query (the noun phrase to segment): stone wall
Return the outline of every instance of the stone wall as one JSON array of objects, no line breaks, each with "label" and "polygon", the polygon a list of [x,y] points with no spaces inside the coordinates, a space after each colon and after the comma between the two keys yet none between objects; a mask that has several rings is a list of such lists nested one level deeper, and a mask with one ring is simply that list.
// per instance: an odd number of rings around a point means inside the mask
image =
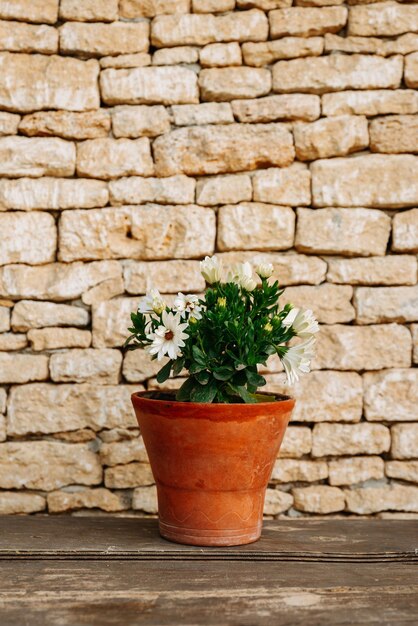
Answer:
[{"label": "stone wall", "polygon": [[[197,259],[216,250],[225,260],[254,259],[272,262],[291,302],[313,308],[322,325],[313,372],[293,390],[299,402],[273,474],[265,509],[267,515],[347,515],[410,516],[418,511],[418,280],[418,4],[361,0],[181,0],[0,0],[0,442],[0,513],[107,512],[136,515],[155,513],[155,487],[130,406],[131,391],[156,387],[155,368],[140,352],[124,354],[121,349],[132,308],[152,282],[164,293],[203,290]],[[266,374],[272,390],[287,389],[277,359]]]}]

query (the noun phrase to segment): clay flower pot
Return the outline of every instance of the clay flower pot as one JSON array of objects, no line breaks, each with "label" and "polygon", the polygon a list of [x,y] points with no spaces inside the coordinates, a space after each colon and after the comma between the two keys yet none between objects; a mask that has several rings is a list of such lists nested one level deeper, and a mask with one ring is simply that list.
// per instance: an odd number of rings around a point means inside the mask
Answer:
[{"label": "clay flower pot", "polygon": [[260,538],[265,492],[295,401],[287,396],[280,400],[253,404],[207,404],[175,401],[174,396],[144,392],[132,394],[132,401],[157,485],[160,533],[166,539],[180,543],[204,546],[227,546],[251,543]]}]

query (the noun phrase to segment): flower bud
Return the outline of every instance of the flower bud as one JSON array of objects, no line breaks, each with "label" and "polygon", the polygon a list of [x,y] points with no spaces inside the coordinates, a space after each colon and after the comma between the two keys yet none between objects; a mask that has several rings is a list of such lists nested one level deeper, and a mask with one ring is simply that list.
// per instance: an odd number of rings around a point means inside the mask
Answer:
[{"label": "flower bud", "polygon": [[272,276],[274,269],[272,264],[268,263],[264,264],[259,264],[256,269],[256,272],[260,278],[266,278],[266,279]]}]

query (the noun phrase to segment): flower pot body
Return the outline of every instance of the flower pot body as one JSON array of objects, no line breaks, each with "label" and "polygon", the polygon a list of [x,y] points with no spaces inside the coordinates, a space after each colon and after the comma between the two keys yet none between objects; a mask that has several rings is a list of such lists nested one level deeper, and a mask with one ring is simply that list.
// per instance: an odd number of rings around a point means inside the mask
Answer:
[{"label": "flower pot body", "polygon": [[260,538],[265,492],[294,404],[293,399],[251,404],[211,404],[180,402],[169,399],[152,399],[145,392],[132,394],[132,400],[157,487],[160,533],[166,539],[185,544],[205,546],[227,546],[251,543]]}]

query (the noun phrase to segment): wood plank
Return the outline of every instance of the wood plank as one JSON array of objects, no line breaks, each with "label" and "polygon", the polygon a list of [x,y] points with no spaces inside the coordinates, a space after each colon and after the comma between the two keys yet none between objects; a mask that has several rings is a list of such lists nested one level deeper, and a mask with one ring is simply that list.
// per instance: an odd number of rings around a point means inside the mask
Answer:
[{"label": "wood plank", "polygon": [[347,626],[352,625],[413,626],[418,620],[418,591],[417,568],[412,564],[354,564],[332,563],[325,566],[312,563],[284,563],[192,561],[102,561],[13,561],[2,561],[0,581],[1,626],[21,626],[25,624],[41,624],[45,626],[135,626],[145,624],[149,626],[254,626]]},{"label": "wood plank", "polygon": [[87,517],[79,518],[64,516],[49,517],[43,516],[19,517],[1,516],[0,521],[0,558],[70,559],[101,558],[105,560],[118,559],[186,559],[253,560],[350,561],[397,561],[410,562],[418,560],[418,541],[416,537],[416,523],[412,520],[282,520],[265,522],[262,538],[254,544],[230,548],[198,548],[171,543],[159,537],[156,519]]}]

